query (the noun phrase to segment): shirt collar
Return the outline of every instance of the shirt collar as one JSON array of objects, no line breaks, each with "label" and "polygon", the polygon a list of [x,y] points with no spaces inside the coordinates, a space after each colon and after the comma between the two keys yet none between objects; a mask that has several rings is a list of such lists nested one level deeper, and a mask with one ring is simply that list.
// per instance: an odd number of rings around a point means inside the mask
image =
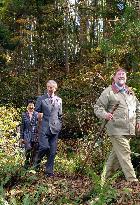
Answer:
[{"label": "shirt collar", "polygon": [[54,94],[50,95],[47,93],[49,99],[50,98],[54,98],[55,95]]},{"label": "shirt collar", "polygon": [[114,81],[112,84],[112,89],[114,93],[116,93],[121,92],[122,88],[125,93],[130,93],[131,90],[130,90],[128,86],[126,86],[126,85],[122,87],[118,86]]},{"label": "shirt collar", "polygon": [[120,90],[125,89],[125,84],[124,86],[120,86],[116,83],[114,83],[116,87]]}]

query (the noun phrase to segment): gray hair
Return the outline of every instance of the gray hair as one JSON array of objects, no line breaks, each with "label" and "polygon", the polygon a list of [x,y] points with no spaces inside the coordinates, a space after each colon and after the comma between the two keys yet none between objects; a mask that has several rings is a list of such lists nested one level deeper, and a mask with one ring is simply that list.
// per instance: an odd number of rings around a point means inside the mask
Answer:
[{"label": "gray hair", "polygon": [[49,80],[47,83],[47,85],[50,84],[57,89],[58,86],[57,85],[56,81],[52,80]]}]

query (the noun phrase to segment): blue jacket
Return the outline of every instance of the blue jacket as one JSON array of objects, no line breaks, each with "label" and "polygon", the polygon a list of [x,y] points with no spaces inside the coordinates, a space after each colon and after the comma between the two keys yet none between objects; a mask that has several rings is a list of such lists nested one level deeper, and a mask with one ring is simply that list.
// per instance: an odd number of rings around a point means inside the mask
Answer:
[{"label": "blue jacket", "polygon": [[43,113],[43,115],[41,127],[41,131],[45,134],[50,127],[50,131],[51,129],[52,134],[58,134],[60,132],[62,125],[62,99],[60,97],[56,96],[54,96],[52,102],[51,101],[47,94],[44,95],[40,96],[39,96],[36,103],[35,108],[36,111],[40,113]]},{"label": "blue jacket", "polygon": [[38,122],[38,113],[34,111],[31,119],[30,121],[29,113],[27,112],[23,112],[22,115],[22,119],[20,129],[20,134],[21,138],[29,142],[34,141],[36,141],[37,130]]}]

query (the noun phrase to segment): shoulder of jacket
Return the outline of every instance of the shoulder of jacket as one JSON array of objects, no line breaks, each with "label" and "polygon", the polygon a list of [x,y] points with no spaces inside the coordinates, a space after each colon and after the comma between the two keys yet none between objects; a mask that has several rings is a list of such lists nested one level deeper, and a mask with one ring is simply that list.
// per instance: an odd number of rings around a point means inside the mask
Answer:
[{"label": "shoulder of jacket", "polygon": [[110,84],[109,86],[104,89],[102,93],[104,94],[110,92],[112,89]]},{"label": "shoulder of jacket", "polygon": [[130,95],[135,95],[134,89],[132,87],[128,87],[128,91]]},{"label": "shoulder of jacket", "polygon": [[41,95],[39,96],[38,96],[37,100],[42,100],[48,97],[45,95]]},{"label": "shoulder of jacket", "polygon": [[56,96],[56,99],[60,101],[62,101],[62,99],[58,96]]}]

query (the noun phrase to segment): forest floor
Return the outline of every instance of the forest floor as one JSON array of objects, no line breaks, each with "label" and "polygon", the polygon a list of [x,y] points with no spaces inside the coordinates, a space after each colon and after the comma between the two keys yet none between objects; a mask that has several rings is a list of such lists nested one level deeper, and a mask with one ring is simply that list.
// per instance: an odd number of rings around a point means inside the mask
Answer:
[{"label": "forest floor", "polygon": [[[70,157],[66,156],[63,147],[61,152],[59,152],[60,156],[56,157],[55,169],[55,173],[54,177],[45,177],[45,159],[41,164],[41,168],[38,173],[33,168],[26,170],[23,168],[24,158],[24,152],[22,153],[16,152],[14,146],[7,146],[4,151],[1,152],[0,157],[0,180],[1,184],[0,189],[0,205],[140,205],[140,182],[131,183],[126,182],[123,177],[122,173],[119,175],[112,178],[101,187],[100,173],[96,174],[97,168],[92,166],[92,162],[87,164],[82,173],[78,174],[76,168],[80,168],[77,160],[77,154]],[[138,176],[140,181],[140,170],[137,169],[136,172]],[[99,162],[99,154],[98,157]],[[139,160],[138,163],[139,166]]]},{"label": "forest floor", "polygon": [[[95,205],[93,204],[100,205],[140,205],[140,182],[130,183],[126,182],[124,179],[120,179],[116,182],[111,183],[104,187],[102,191],[97,190],[95,182],[89,177],[84,175],[80,175],[64,173],[56,173],[54,177],[46,177],[43,170],[39,172],[34,172],[34,170],[30,170],[25,172],[24,176],[21,176],[5,187],[7,201],[11,201],[9,199],[14,198],[18,201],[22,201],[21,205],[22,204],[27,205],[59,205]],[[29,203],[29,195],[32,202]],[[14,204],[19,204],[18,202]]]}]

